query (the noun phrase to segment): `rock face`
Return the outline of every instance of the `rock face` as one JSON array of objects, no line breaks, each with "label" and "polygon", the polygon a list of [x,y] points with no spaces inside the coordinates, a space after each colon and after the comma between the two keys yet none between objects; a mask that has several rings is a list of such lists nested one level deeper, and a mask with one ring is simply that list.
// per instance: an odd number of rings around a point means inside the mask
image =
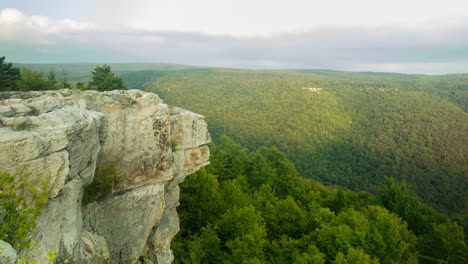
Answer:
[{"label": "rock face", "polygon": [[5,264],[12,264],[16,263],[17,259],[17,253],[15,249],[13,249],[11,245],[2,240],[0,240],[0,263]]},{"label": "rock face", "polygon": [[[20,257],[26,256],[41,263],[46,262],[46,254],[52,251],[76,263],[129,263],[136,262],[143,254],[154,263],[171,263],[173,259],[170,242],[179,229],[176,210],[179,194],[178,184],[188,175],[208,164],[209,151],[207,145],[210,139],[204,117],[182,109],[166,105],[157,95],[136,90],[105,92],[60,90],[40,92],[0,92],[0,158],[1,170],[11,173],[24,173],[33,178],[40,177],[49,183],[49,198],[33,235],[36,244],[32,249],[19,252]],[[114,187],[112,194],[103,200],[83,206],[81,202],[85,186],[92,182],[96,165],[106,166],[115,162],[117,170],[126,176],[123,182]]]}]

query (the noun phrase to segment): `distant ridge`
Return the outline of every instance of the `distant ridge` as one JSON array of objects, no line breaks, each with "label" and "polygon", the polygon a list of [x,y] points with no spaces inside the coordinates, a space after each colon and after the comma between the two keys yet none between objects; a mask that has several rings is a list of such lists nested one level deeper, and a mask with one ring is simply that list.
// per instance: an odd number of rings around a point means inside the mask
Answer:
[{"label": "distant ridge", "polygon": [[110,65],[114,73],[121,74],[134,71],[153,70],[171,70],[184,69],[197,68],[196,66],[162,63],[33,63],[13,63],[15,67],[21,68],[25,67],[36,71],[40,71],[46,73],[50,71],[53,71],[57,73],[57,77],[62,78],[64,72],[66,73],[68,78],[72,81],[82,81],[91,77],[91,71],[97,66],[105,64]]}]

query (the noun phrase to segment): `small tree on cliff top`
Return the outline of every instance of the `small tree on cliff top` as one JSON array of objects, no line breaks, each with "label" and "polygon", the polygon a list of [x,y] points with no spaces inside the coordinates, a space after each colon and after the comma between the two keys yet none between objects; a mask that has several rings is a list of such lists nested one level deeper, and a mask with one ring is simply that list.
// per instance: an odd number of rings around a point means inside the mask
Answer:
[{"label": "small tree on cliff top", "polygon": [[128,89],[124,85],[122,79],[114,74],[111,70],[110,65],[104,65],[102,66],[97,66],[92,72],[93,76],[92,80],[88,83],[88,89],[92,89],[100,91],[119,90],[124,90]]},{"label": "small tree on cliff top", "polygon": [[5,63],[5,57],[3,56],[4,57],[0,57],[0,91],[15,90],[16,90],[16,81],[20,79],[20,70],[17,68],[13,67],[11,63]]}]

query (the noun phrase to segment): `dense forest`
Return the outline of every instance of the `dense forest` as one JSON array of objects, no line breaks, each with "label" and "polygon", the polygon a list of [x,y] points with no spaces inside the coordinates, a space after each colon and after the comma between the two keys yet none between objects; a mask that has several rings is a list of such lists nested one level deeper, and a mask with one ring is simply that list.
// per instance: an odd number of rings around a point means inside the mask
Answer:
[{"label": "dense forest", "polygon": [[175,254],[175,263],[286,263],[356,263],[466,263],[468,259],[465,235],[462,227],[424,204],[404,183],[388,177],[380,187],[378,197],[365,192],[354,192],[335,186],[330,188],[300,176],[293,165],[281,151],[274,147],[270,148],[262,147],[251,153],[227,137],[222,137],[220,145],[211,145],[211,165],[188,177],[181,186],[180,206],[178,210],[181,229],[171,246]]},{"label": "dense forest", "polygon": [[2,62],[1,70],[11,77],[0,86],[1,90],[41,90],[67,88],[106,90],[119,89],[140,89],[155,92],[168,103],[205,115],[214,143],[211,147],[211,165],[187,178],[181,187],[181,205],[179,209],[181,230],[171,246],[176,256],[176,263],[451,263],[468,262],[466,232],[468,228],[468,167],[466,152],[468,145],[468,74],[434,76],[321,70],[260,71],[195,67],[166,64],[122,64],[98,66],[93,64],[33,65],[19,69]]},{"label": "dense forest", "polygon": [[468,74],[435,76],[375,73],[355,73],[320,70],[285,71],[258,71],[198,68],[169,71],[162,70],[126,73],[121,76],[129,87],[154,91],[169,103],[205,115],[213,138],[218,141],[221,135],[225,134],[233,138],[246,148],[253,150],[261,146],[276,146],[287,155],[303,176],[323,182],[341,185],[356,190],[366,190],[376,194],[386,176],[406,181],[427,202],[439,210],[450,213],[466,213],[468,202],[467,158],[466,151],[468,144],[466,135],[468,120],[467,110]]},{"label": "dense forest", "polygon": [[[468,74],[459,74],[434,76],[363,72],[359,73],[323,70],[258,71],[194,67],[168,64],[110,64],[114,72],[119,73],[127,88],[154,91],[170,104],[177,105],[206,116],[212,136],[217,142],[223,133],[233,138],[246,148],[253,150],[261,146],[275,146],[285,153],[303,176],[325,183],[338,184],[354,190],[366,190],[375,194],[386,176],[407,181],[423,199],[437,209],[450,214],[466,214],[468,206],[467,156],[468,139],[466,135],[468,120]],[[41,72],[57,71],[57,78],[69,77],[72,85],[80,85],[93,79],[92,70],[95,64],[33,64],[22,65]]]}]

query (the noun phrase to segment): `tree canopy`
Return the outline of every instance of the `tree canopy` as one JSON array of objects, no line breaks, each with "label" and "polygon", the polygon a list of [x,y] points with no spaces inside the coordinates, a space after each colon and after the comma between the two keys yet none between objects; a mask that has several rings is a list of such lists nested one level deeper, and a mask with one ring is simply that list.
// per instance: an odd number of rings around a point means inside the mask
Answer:
[{"label": "tree canopy", "polygon": [[1,57],[0,58],[0,91],[16,90],[16,83],[20,78],[20,71],[19,69],[12,66],[12,63],[6,63],[5,60],[5,56]]},{"label": "tree canopy", "polygon": [[[255,150],[262,146],[274,146],[286,154],[303,176],[323,182],[336,184],[356,190],[364,190],[377,193],[386,176],[405,181],[424,201],[439,210],[449,213],[466,213],[468,181],[466,176],[468,143],[466,135],[468,120],[467,109],[468,95],[468,74],[434,76],[360,73],[328,71],[263,71],[205,68],[172,71],[143,72],[127,73],[122,76],[130,84],[136,84],[136,79],[144,81],[139,86],[153,91],[167,102],[204,115],[209,125],[211,135],[216,142],[220,142],[220,136],[225,133],[250,150]],[[152,76],[154,80],[145,82]],[[323,88],[318,91],[311,88]]]},{"label": "tree canopy", "polygon": [[[171,244],[175,257],[175,263],[271,263],[275,264],[304,263],[322,264],[343,263],[369,264],[388,263],[466,263],[466,242],[463,227],[434,211],[426,212],[424,208],[428,208],[404,183],[388,177],[381,187],[382,193],[380,200],[366,192],[353,192],[337,186],[324,186],[318,183],[301,177],[286,156],[276,148],[263,147],[250,152],[226,136],[222,136],[219,145],[210,144],[211,164],[190,176],[182,183],[179,212],[181,230]],[[421,228],[415,221],[424,221],[425,228]]]},{"label": "tree canopy", "polygon": [[119,90],[125,90],[127,89],[124,84],[122,79],[114,74],[111,70],[111,67],[108,65],[104,65],[102,66],[97,66],[92,72],[92,79],[88,85],[88,89],[92,89],[100,91]]},{"label": "tree canopy", "polygon": [[[73,87],[68,78],[68,73],[64,71],[60,74],[62,80],[57,80],[57,75],[54,70],[50,70],[45,79],[43,72],[24,67],[21,70],[12,66],[12,63],[5,63],[5,57],[0,57],[0,91],[33,91],[44,90],[67,89],[73,88]],[[119,90],[126,90],[123,80],[112,72],[109,65],[104,65],[102,66],[97,66],[92,72],[92,80],[89,81],[87,87],[83,81],[75,82],[75,88],[81,90],[93,89],[98,91]],[[35,69],[42,69],[33,65]]]}]

